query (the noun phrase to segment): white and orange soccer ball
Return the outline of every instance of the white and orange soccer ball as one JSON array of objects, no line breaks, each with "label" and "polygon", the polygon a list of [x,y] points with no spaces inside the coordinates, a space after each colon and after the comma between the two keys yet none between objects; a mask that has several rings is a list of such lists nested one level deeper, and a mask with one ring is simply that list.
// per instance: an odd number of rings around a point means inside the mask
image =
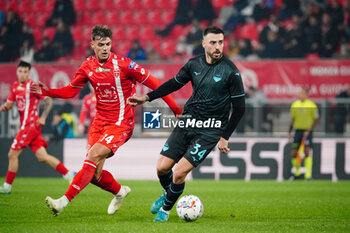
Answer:
[{"label": "white and orange soccer ball", "polygon": [[180,218],[184,220],[189,222],[194,221],[200,218],[202,215],[204,211],[204,207],[201,201],[197,196],[193,195],[186,195],[181,198],[180,199],[177,204],[177,213]]}]

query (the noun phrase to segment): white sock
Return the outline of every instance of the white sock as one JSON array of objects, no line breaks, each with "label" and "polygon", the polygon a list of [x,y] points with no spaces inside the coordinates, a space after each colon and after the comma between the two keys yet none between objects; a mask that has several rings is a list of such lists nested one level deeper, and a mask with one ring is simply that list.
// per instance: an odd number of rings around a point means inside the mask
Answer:
[{"label": "white sock", "polygon": [[11,190],[12,186],[12,185],[5,182],[3,185],[3,188],[9,190]]},{"label": "white sock", "polygon": [[164,212],[169,215],[170,214],[170,210],[164,210],[162,206],[160,210],[160,211]]},{"label": "white sock", "polygon": [[71,172],[69,170],[64,176],[63,174],[63,177],[66,181],[68,179]]},{"label": "white sock", "polygon": [[64,194],[60,199],[60,202],[61,200],[65,208],[67,206],[70,201],[69,200]]}]

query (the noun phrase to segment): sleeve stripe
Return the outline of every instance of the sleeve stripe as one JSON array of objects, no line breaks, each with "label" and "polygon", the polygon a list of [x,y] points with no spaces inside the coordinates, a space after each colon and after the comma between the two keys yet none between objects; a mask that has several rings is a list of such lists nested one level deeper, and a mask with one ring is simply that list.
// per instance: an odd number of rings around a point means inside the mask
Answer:
[{"label": "sleeve stripe", "polygon": [[148,75],[141,83],[142,84],[149,78],[150,74],[149,72]]},{"label": "sleeve stripe", "polygon": [[176,75],[174,78],[179,84],[184,85],[185,85],[185,84],[177,80]]},{"label": "sleeve stripe", "polygon": [[233,98],[242,97],[246,95],[244,93],[242,94],[231,96],[231,98]]}]

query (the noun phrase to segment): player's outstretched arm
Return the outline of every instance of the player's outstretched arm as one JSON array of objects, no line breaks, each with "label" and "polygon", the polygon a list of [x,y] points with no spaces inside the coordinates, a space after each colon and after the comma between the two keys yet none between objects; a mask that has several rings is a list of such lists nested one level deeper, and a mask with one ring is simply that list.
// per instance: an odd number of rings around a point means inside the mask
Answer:
[{"label": "player's outstretched arm", "polygon": [[12,102],[7,102],[3,104],[0,106],[0,111],[8,111],[12,108],[14,103]]},{"label": "player's outstretched arm", "polygon": [[46,97],[44,98],[45,106],[43,112],[38,120],[38,124],[43,125],[45,125],[46,119],[50,111],[51,111],[53,102],[51,98],[50,97]]},{"label": "player's outstretched arm", "polygon": [[39,82],[33,84],[30,89],[32,93],[39,94],[37,95],[49,96],[55,98],[71,98],[75,96],[81,89],[81,88],[72,87],[71,84],[68,85],[64,87],[57,89],[50,89],[43,83]]}]

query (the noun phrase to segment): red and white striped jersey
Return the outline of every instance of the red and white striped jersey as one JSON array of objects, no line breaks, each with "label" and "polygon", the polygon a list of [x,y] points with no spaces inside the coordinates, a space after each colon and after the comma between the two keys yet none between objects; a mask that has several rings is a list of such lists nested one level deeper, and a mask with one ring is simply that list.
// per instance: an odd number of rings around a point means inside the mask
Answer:
[{"label": "red and white striped jersey", "polygon": [[77,72],[70,84],[72,88],[82,88],[89,81],[92,85],[95,91],[96,101],[96,114],[95,123],[102,124],[111,124],[121,125],[134,119],[134,108],[127,104],[126,103],[127,98],[131,96],[135,93],[135,87],[136,81],[143,83],[148,79],[150,75],[148,71],[130,59],[111,53],[109,59],[104,63],[99,62],[95,55],[91,56],[85,60]]},{"label": "red and white striped jersey", "polygon": [[43,96],[37,95],[30,92],[30,86],[34,83],[29,78],[25,83],[21,84],[21,83],[17,81],[13,83],[10,93],[7,100],[9,102],[16,102],[17,107],[20,115],[21,129],[24,129],[25,127],[35,125],[39,117],[38,112],[38,107],[40,100],[46,98]]}]

